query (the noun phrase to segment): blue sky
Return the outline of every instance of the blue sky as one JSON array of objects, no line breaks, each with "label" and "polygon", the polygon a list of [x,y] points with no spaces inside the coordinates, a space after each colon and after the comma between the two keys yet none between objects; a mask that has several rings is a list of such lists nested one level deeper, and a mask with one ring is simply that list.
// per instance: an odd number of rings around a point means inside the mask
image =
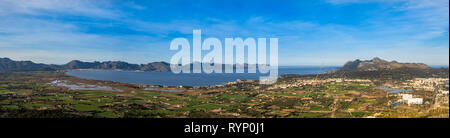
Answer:
[{"label": "blue sky", "polygon": [[156,61],[168,61],[176,51],[169,51],[169,45],[171,40],[178,37],[192,38],[192,29],[202,29],[202,38],[215,37],[222,40],[227,37],[266,37],[279,37],[279,65],[343,65],[347,60],[362,59],[369,59],[376,57],[403,62],[418,62],[434,65],[449,65],[449,0],[443,0],[266,0],[195,0],[156,0],[152,1],[86,0],[0,0],[0,57],[9,57],[15,60],[29,60],[41,63],[63,64],[74,59],[86,61],[102,61],[119,60],[134,63],[146,63]]}]

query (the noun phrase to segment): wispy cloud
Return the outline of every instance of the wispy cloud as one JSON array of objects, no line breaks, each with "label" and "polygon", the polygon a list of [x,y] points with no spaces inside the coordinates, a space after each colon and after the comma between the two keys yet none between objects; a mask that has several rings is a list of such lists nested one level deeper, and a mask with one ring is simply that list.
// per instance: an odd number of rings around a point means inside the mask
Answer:
[{"label": "wispy cloud", "polygon": [[[391,17],[387,16],[382,16],[377,18],[374,14],[374,18],[368,21],[372,26],[370,27],[377,27],[373,29],[383,30],[385,34],[390,33],[395,33],[400,34],[404,33],[411,34],[408,39],[429,39],[445,35],[447,33],[448,35],[449,17],[449,0],[326,0],[333,4],[353,4],[376,3],[384,3],[389,4],[389,8],[385,9],[384,13],[388,13],[400,14],[403,16],[395,16]],[[378,13],[382,15],[383,13]]]},{"label": "wispy cloud", "polygon": [[[359,19],[357,23],[333,22],[346,19],[333,19],[327,16],[315,17],[310,20],[299,18],[274,17],[269,14],[253,14],[243,17],[239,11],[233,13],[237,18],[223,18],[202,13],[193,14],[191,18],[181,18],[176,16],[172,18],[166,18],[154,14],[167,15],[163,13],[154,13],[152,8],[159,7],[155,5],[151,8],[146,5],[140,5],[136,2],[75,0],[0,0],[0,57],[5,56],[21,60],[33,60],[37,62],[54,63],[61,64],[73,59],[78,59],[91,61],[98,60],[121,60],[137,63],[143,63],[161,60],[168,60],[174,51],[167,50],[170,40],[176,37],[190,37],[193,29],[201,29],[204,38],[209,37],[216,37],[220,39],[227,37],[280,37],[280,64],[290,65],[307,64],[328,64],[339,65],[350,59],[374,56],[393,58],[400,61],[410,59],[433,64],[448,64],[448,60],[439,60],[448,57],[448,52],[442,51],[448,48],[448,1],[442,0],[427,1],[423,0],[327,0],[326,5],[344,9],[350,5],[375,3],[381,5],[376,12],[366,15],[368,18]],[[407,51],[419,56],[412,56],[402,52]],[[303,16],[303,12],[287,16]],[[382,53],[388,53],[401,56],[391,56]],[[434,43],[433,39],[444,39]],[[439,50],[442,52],[434,52],[430,49]],[[166,9],[168,13],[173,11]]]},{"label": "wispy cloud", "polygon": [[24,15],[39,15],[43,16],[46,15],[59,14],[84,16],[100,18],[113,18],[118,16],[119,12],[117,11],[113,11],[111,7],[112,6],[108,1],[98,0],[93,1],[91,0],[0,0],[1,5],[0,6],[0,15],[15,15],[19,14]]}]

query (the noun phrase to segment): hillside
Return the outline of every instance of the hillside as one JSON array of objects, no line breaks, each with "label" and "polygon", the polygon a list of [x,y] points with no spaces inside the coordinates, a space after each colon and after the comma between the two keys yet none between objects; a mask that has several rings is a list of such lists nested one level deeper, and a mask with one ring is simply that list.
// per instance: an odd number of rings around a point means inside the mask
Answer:
[{"label": "hillside", "polygon": [[344,64],[342,68],[339,70],[344,70],[348,71],[350,70],[369,71],[386,70],[390,70],[403,68],[418,69],[429,69],[431,68],[427,65],[422,63],[400,63],[396,61],[392,61],[390,62],[376,57],[371,60],[366,60],[362,61],[358,59],[354,61],[350,61]]},{"label": "hillside", "polygon": [[116,70],[116,69],[123,70],[136,70],[154,72],[163,72],[170,71],[170,64],[165,62],[156,62],[145,64],[132,64],[125,62],[120,61],[92,62],[85,62],[77,60],[74,60],[62,65],[53,65],[41,64],[35,63],[31,61],[15,61],[8,58],[0,58],[0,71],[51,71],[58,70],[81,69],[104,69],[109,70],[107,69]]},{"label": "hillside", "polygon": [[50,66],[51,65],[40,64],[34,63],[30,61],[14,61],[8,58],[0,58],[0,71],[51,71],[56,69]]},{"label": "hillside", "polygon": [[389,80],[407,80],[415,78],[428,78],[432,77],[441,78],[449,78],[449,68],[432,68],[425,64],[421,63],[400,63],[395,61],[389,62],[385,60],[378,58],[373,58],[372,60],[368,60],[362,61],[358,59],[354,61],[350,61],[344,64],[340,69],[322,74],[314,75],[298,75],[294,74],[282,75],[281,79],[289,80],[293,78],[301,77],[314,78],[319,78],[323,79],[328,78],[345,78],[366,79]]}]

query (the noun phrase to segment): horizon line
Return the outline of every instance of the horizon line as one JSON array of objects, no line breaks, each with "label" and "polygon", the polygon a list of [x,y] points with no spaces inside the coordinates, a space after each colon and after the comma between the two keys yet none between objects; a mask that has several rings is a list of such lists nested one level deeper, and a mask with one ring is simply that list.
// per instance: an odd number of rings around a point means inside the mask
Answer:
[{"label": "horizon line", "polygon": [[[16,60],[12,58],[8,57],[0,57],[1,58],[6,58],[15,61],[22,61],[24,62],[29,61],[38,64],[58,65],[63,65],[73,61],[90,62],[125,62],[131,64],[139,64],[137,65],[153,63],[158,62],[163,62],[171,64],[169,63],[171,62],[163,61],[152,61],[144,63],[132,63],[127,61],[121,60],[107,60],[101,61],[97,60],[91,61],[84,61],[77,59],[71,60],[65,63],[60,64],[50,63],[36,62],[31,59],[29,60]],[[332,67],[343,66],[345,63],[341,65],[331,65],[333,64],[327,65],[320,65],[302,64],[290,64],[278,65],[278,67],[287,67],[306,66],[317,66],[328,67]],[[436,68],[444,67],[448,68],[449,67],[448,63],[447,65],[439,64],[426,64],[426,65],[431,67],[434,68],[438,67]],[[411,62],[402,62],[405,63],[410,63],[419,64],[421,63]],[[389,62],[395,61],[397,60],[392,60]],[[195,62],[192,62],[188,64],[191,64]],[[249,63],[245,63],[243,64],[247,64]],[[348,61],[347,59],[346,63]],[[357,60],[359,59],[354,59]],[[206,63],[201,63],[204,64]],[[359,60],[361,60],[360,58]],[[401,61],[400,63],[402,63]],[[423,64],[425,64],[424,62]]]}]

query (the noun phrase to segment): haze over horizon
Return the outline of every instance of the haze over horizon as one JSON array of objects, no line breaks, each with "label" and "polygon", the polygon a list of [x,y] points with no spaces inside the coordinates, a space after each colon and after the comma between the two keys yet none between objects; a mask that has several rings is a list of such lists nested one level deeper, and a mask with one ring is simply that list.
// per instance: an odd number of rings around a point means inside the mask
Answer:
[{"label": "haze over horizon", "polygon": [[324,0],[317,1],[309,0],[300,1],[294,0],[266,1],[239,1],[235,0],[225,1],[209,1],[193,2],[181,0],[175,0],[162,3],[155,1],[144,1],[100,0],[96,1],[82,0],[65,1],[57,0],[0,0],[0,57],[6,57],[16,60],[29,60],[37,63],[54,64],[64,64],[72,60],[90,61],[122,61],[138,64],[160,61],[170,61],[171,56],[176,52],[168,49],[171,40],[178,37],[186,37],[192,44],[192,29],[202,29],[202,38],[215,37],[223,41],[227,37],[255,38],[260,37],[268,38],[275,37],[279,38],[279,66],[308,65],[342,65],[347,61],[356,59],[369,60],[376,57],[390,61],[394,60],[399,62],[422,63],[432,66],[437,65],[449,66],[449,0],[443,0]]}]

